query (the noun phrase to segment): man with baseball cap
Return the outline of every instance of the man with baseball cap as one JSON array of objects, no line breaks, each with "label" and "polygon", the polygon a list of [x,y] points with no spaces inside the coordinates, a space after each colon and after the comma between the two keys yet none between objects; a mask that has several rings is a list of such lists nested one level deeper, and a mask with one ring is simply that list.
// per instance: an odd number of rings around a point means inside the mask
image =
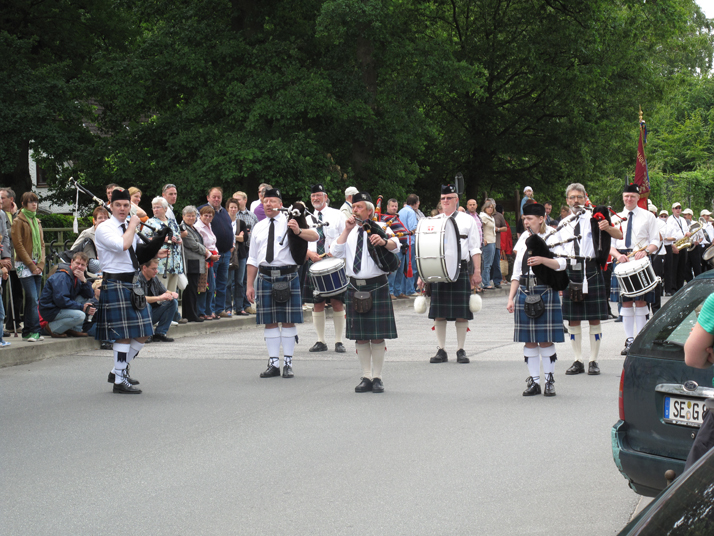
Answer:
[{"label": "man with baseball cap", "polygon": [[[701,266],[702,260],[703,246],[706,247],[705,242],[705,234],[701,228],[698,232],[692,232],[691,238],[692,246],[688,248],[686,269],[685,270],[687,283],[700,274],[702,270]],[[693,212],[691,208],[687,208],[682,211],[682,215],[688,223],[690,230],[697,222],[693,222]]]},{"label": "man with baseball cap", "polygon": [[687,256],[687,250],[681,251],[673,244],[678,240],[686,236],[690,236],[688,232],[689,225],[686,219],[681,216],[682,206],[678,201],[672,204],[672,210],[673,214],[668,219],[664,237],[667,254],[665,262],[665,288],[667,295],[672,295],[683,286],[685,276]]},{"label": "man with baseball cap", "polygon": [[[704,220],[703,230],[705,237],[710,245],[714,243],[714,225],[712,222],[711,213],[708,209],[703,209],[700,213],[700,220]],[[711,269],[710,263],[702,258],[702,271],[707,271]],[[707,250],[710,246],[705,246],[703,253]]]}]

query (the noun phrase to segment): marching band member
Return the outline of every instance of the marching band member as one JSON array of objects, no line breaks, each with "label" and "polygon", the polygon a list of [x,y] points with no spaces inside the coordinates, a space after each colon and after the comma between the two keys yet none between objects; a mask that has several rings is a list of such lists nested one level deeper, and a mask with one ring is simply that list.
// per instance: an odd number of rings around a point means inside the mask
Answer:
[{"label": "marching band member", "polygon": [[[555,396],[554,381],[555,362],[557,358],[554,343],[564,342],[563,319],[558,293],[553,287],[558,279],[555,273],[566,270],[566,258],[550,258],[551,254],[566,254],[561,244],[549,248],[548,244],[555,244],[559,236],[558,232],[546,226],[545,219],[546,212],[544,206],[538,203],[523,206],[524,225],[528,232],[524,232],[514,248],[517,254],[514,264],[510,291],[507,306],[508,313],[515,313],[514,342],[524,342],[524,357],[530,373],[523,396],[532,396],[541,394],[540,377],[540,363],[542,362],[545,384],[543,392],[544,396]],[[539,314],[527,306],[526,297],[541,296]],[[534,266],[538,272],[538,277],[534,271]]]},{"label": "marching band member", "polygon": [[682,206],[678,201],[672,204],[672,214],[668,219],[665,240],[671,243],[671,245],[664,244],[667,249],[666,272],[670,274],[669,281],[670,287],[666,288],[666,292],[672,294],[681,289],[684,283],[687,259],[687,250],[681,251],[673,243],[689,235],[688,232],[688,222],[681,216]]},{"label": "marching band member", "polygon": [[[309,352],[322,352],[328,350],[325,338],[325,326],[326,322],[325,311],[326,300],[330,300],[333,311],[333,318],[335,333],[335,352],[344,353],[346,349],[342,341],[345,322],[344,309],[344,293],[329,298],[321,297],[315,297],[313,293],[314,289],[309,273],[310,266],[329,254],[331,244],[338,238],[344,229],[345,218],[339,210],[327,206],[327,194],[322,183],[311,186],[311,203],[314,209],[314,216],[308,218],[308,225],[318,233],[319,237],[317,241],[308,243],[306,274],[304,289],[304,298],[306,302],[315,304],[312,315],[314,325],[317,332],[318,340],[309,350]],[[327,225],[317,226],[323,223]]]},{"label": "marching band member", "polygon": [[[693,232],[691,239],[692,245],[687,251],[686,280],[689,281],[701,274],[702,251],[703,253],[702,244],[704,246],[705,234],[702,228],[699,231]],[[687,222],[690,229],[697,222],[693,222],[693,212],[690,207],[682,211],[682,215]]]},{"label": "marching band member", "polygon": [[[346,273],[350,279],[345,301],[347,316],[346,338],[356,341],[356,350],[362,369],[361,382],[354,388],[357,393],[369,392],[380,393],[384,392],[382,374],[385,352],[385,339],[398,338],[388,283],[388,272],[381,270],[375,261],[376,248],[385,248],[391,252],[400,247],[396,236],[385,239],[375,233],[368,234],[357,220],[370,221],[375,210],[371,197],[368,192],[360,192],[353,195],[352,200],[353,215],[347,219],[344,229],[330,249],[333,256],[344,259],[346,264]],[[391,230],[387,229],[387,234],[391,234]]]},{"label": "marching band member", "polygon": [[[292,255],[287,235],[289,231],[297,238],[310,242],[318,240],[318,234],[315,230],[301,229],[295,219],[288,221],[286,216],[280,209],[282,205],[282,197],[280,191],[274,188],[264,190],[263,205],[266,217],[254,226],[251,235],[247,268],[247,297],[249,301],[257,303],[256,324],[265,324],[264,333],[269,359],[268,368],[260,375],[261,379],[280,376],[280,348],[282,343],[284,362],[282,374],[283,378],[293,378],[292,360],[297,334],[295,323],[303,323],[303,317],[297,264]],[[258,290],[253,286],[258,276]],[[282,323],[282,331],[278,326]]]},{"label": "marching band member", "polygon": [[168,232],[160,230],[148,246],[139,245],[136,233],[140,220],[136,214],[129,219],[132,198],[127,190],[115,189],[111,193],[111,217],[96,229],[95,242],[103,276],[103,281],[96,315],[97,321],[95,338],[100,341],[113,340],[114,366],[108,377],[108,382],[113,384],[113,392],[121,394],[140,394],[142,390],[134,387],[140,383],[129,375],[129,364],[138,354],[153,331],[150,308],[143,301],[143,309],[135,296],[143,296],[143,287],[138,281],[139,265],[155,257],[167,257],[168,250],[159,251]]},{"label": "marching band member", "polygon": [[[622,225],[624,238],[617,241],[615,246],[611,247],[611,253],[618,263],[623,263],[648,257],[659,249],[660,243],[658,225],[656,219],[653,214],[637,205],[640,196],[637,184],[631,183],[624,190],[622,196],[625,207],[623,211],[618,214],[623,221]],[[626,297],[621,294],[619,299],[622,305],[621,311],[626,337],[626,342],[621,354],[626,355],[635,337],[644,326],[647,320],[648,308],[646,303],[655,303],[655,289],[646,293],[631,297]],[[633,253],[632,257],[628,257],[629,253]]]},{"label": "marching band member", "polygon": [[[702,231],[703,230],[705,237],[705,243],[703,248],[702,255],[714,242],[714,226],[712,223],[711,212],[704,208],[700,213],[700,218],[705,221]],[[708,271],[711,267],[708,261],[702,259],[702,271]]]},{"label": "marching band member", "polygon": [[[458,211],[459,198],[454,185],[449,184],[441,186],[441,203],[444,213],[437,217],[445,218],[453,217],[458,228],[461,247],[461,265],[457,281],[450,283],[436,283],[431,285],[431,302],[428,317],[434,321],[438,344],[436,355],[430,359],[430,363],[442,363],[448,361],[445,345],[447,321],[455,321],[457,336],[457,363],[466,364],[470,362],[464,349],[469,320],[473,319],[473,314],[468,306],[472,290],[481,284],[481,236],[474,218],[467,213]],[[469,275],[469,259],[473,262],[473,275]],[[418,283],[419,289],[423,288],[425,282],[420,277]]]},{"label": "marching band member", "polygon": [[657,207],[650,203],[647,208],[655,216],[659,233],[660,245],[657,251],[651,257],[652,264],[655,275],[660,278],[660,283],[655,288],[655,302],[652,306],[652,314],[656,313],[661,307],[661,300],[664,290],[666,251],[664,244],[664,240],[666,224],[666,218],[658,217]]},{"label": "marching band member", "polygon": [[581,323],[584,319],[589,322],[590,355],[588,370],[588,375],[599,375],[600,371],[597,362],[602,336],[601,321],[608,319],[609,309],[605,282],[601,268],[606,264],[609,253],[610,240],[603,237],[602,231],[617,239],[622,237],[621,231],[610,224],[605,217],[600,220],[594,218],[594,208],[583,208],[587,198],[585,187],[579,183],[572,183],[566,189],[566,201],[571,210],[571,214],[581,213],[560,230],[561,238],[565,240],[581,236],[568,243],[566,249],[568,253],[579,258],[567,263],[568,279],[576,285],[582,285],[581,291],[574,292],[572,298],[570,292],[563,291],[562,317],[569,322],[568,332],[575,357],[574,363],[566,371],[565,375],[575,375],[585,372],[582,356],[582,332]]}]

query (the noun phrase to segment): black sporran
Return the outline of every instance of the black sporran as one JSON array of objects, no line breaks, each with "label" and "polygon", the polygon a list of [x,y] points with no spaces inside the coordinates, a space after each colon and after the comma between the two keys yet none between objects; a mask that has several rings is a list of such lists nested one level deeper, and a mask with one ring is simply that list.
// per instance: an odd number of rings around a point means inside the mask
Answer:
[{"label": "black sporran", "polygon": [[290,282],[283,282],[274,282],[272,285],[272,296],[273,300],[277,303],[285,303],[290,300],[291,294]]},{"label": "black sporran", "polygon": [[535,319],[541,316],[545,311],[545,305],[541,294],[528,294],[525,299],[524,306],[524,311],[527,316],[532,319]]},{"label": "black sporran", "polygon": [[583,293],[583,282],[577,283],[579,282],[570,281],[568,287],[568,293],[569,299],[573,302],[580,302],[584,301],[585,297]]},{"label": "black sporran", "polygon": [[355,291],[353,297],[354,308],[357,313],[363,314],[369,312],[372,308],[373,302],[371,292],[359,291]]},{"label": "black sporran", "polygon": [[144,284],[136,280],[132,287],[131,292],[131,303],[135,310],[140,311],[145,309],[147,305],[146,297],[145,288]]}]

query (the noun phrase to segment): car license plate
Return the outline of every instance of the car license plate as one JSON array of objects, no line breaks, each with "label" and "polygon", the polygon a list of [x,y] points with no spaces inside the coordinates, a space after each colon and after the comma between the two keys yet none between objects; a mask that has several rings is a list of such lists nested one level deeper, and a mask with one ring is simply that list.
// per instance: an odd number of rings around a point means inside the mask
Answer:
[{"label": "car license plate", "polygon": [[682,425],[696,427],[700,427],[702,423],[704,415],[707,411],[704,399],[699,400],[685,399],[670,397],[664,397],[664,418],[665,422]]}]

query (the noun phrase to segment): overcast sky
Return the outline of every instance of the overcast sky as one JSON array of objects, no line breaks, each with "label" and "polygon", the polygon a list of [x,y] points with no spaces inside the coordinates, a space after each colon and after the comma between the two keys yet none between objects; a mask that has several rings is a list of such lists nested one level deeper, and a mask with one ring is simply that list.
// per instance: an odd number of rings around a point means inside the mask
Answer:
[{"label": "overcast sky", "polygon": [[701,7],[708,19],[709,18],[714,18],[714,0],[696,0],[698,5]]}]

